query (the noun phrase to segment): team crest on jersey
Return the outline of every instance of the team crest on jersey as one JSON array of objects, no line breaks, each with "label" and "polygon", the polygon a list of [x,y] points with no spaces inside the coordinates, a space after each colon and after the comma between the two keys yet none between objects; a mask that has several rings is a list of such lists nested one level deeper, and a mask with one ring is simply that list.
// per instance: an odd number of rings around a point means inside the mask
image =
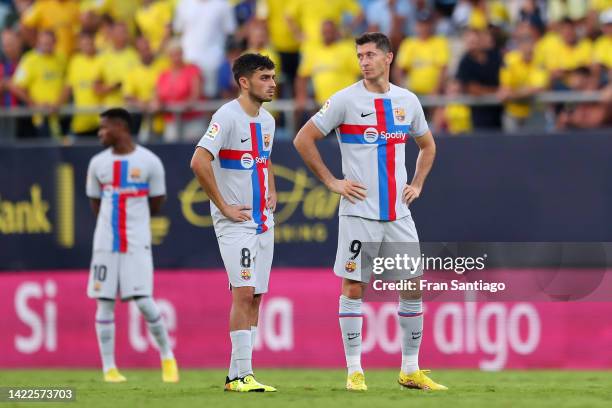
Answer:
[{"label": "team crest on jersey", "polygon": [[250,280],[251,276],[251,271],[248,269],[242,269],[241,272],[241,278],[244,280]]},{"label": "team crest on jersey", "polygon": [[206,133],[205,132],[205,137],[211,140],[214,140],[217,135],[221,130],[221,126],[218,122],[213,122],[209,127]]},{"label": "team crest on jersey", "polygon": [[345,270],[346,272],[351,273],[355,271],[357,267],[357,265],[355,261],[353,260],[348,260],[345,265]]},{"label": "team crest on jersey", "polygon": [[393,109],[394,115],[396,119],[398,122],[402,122],[404,121],[406,116],[405,111],[405,109],[401,107],[399,107]]},{"label": "team crest on jersey", "polygon": [[132,168],[130,171],[130,177],[133,179],[139,179],[141,176],[141,170],[138,168]]},{"label": "team crest on jersey", "polygon": [[331,100],[329,98],[323,105],[320,109],[318,113],[318,116],[323,116],[325,113],[329,108],[331,104]]},{"label": "team crest on jersey", "polygon": [[101,290],[101,286],[102,286],[100,282],[95,282],[94,285],[94,291],[99,291]]},{"label": "team crest on jersey", "polygon": [[269,148],[271,140],[271,135],[269,134],[264,134],[264,139],[263,137],[264,144],[264,148],[267,149]]}]

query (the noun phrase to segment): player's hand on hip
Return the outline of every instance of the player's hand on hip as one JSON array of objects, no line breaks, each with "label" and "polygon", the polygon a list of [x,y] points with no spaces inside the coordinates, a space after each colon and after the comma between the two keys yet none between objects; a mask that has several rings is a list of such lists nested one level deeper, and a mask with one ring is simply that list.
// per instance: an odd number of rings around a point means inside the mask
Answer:
[{"label": "player's hand on hip", "polygon": [[251,216],[248,211],[251,210],[251,207],[246,205],[228,205],[221,210],[224,216],[234,222],[242,222],[251,220]]},{"label": "player's hand on hip", "polygon": [[409,185],[411,184],[406,184],[404,187],[402,196],[403,198],[403,202],[407,204],[411,204],[413,201],[419,197],[421,192],[421,188],[420,187]]},{"label": "player's hand on hip", "polygon": [[269,210],[273,212],[275,211],[277,203],[277,194],[275,193],[270,193],[268,196],[267,200],[266,205]]},{"label": "player's hand on hip", "polygon": [[342,180],[336,179],[328,186],[330,190],[341,195],[354,204],[358,200],[365,200],[367,188],[363,184],[353,181],[345,179]]}]

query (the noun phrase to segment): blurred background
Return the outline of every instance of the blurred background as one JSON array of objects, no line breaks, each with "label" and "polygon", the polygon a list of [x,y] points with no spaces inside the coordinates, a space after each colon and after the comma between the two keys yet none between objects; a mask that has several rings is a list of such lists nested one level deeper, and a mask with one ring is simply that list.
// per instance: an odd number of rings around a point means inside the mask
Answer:
[{"label": "blurred background", "polygon": [[[140,0],[0,0],[1,51],[0,94],[0,310],[0,367],[97,367],[99,363],[93,320],[95,305],[85,294],[95,221],[84,193],[88,159],[101,150],[96,139],[99,111],[112,106],[127,106],[138,119],[132,133],[161,157],[166,169],[168,201],[162,214],[152,219],[157,298],[167,320],[180,364],[195,367],[225,367],[229,355],[227,283],[212,226],[207,198],[188,168],[195,142],[201,137],[213,112],[238,92],[231,74],[231,62],[245,51],[267,54],[277,64],[278,98],[266,106],[277,118],[274,165],[279,195],[275,231],[276,249],[269,296],[263,301],[256,357],[257,366],[340,367],[344,365],[336,313],[340,282],[330,272],[336,252],[338,196],[330,193],[306,168],[290,143],[297,130],[331,94],[359,79],[353,38],[366,30],[380,30],[390,37],[395,51],[392,80],[418,94],[439,147],[436,162],[421,196],[411,207],[422,242],[556,242],[560,245],[553,260],[529,259],[537,268],[562,268],[563,242],[612,242],[612,82],[612,0],[430,0]],[[422,358],[426,367],[458,367],[497,370],[508,368],[610,368],[612,364],[612,302],[560,302],[498,301],[428,302]],[[399,341],[394,302],[366,306],[365,366],[394,367],[399,363]],[[121,303],[117,319],[117,349],[119,366],[154,367],[159,362],[136,307]],[[330,137],[321,142],[322,157],[339,178],[341,174],[338,143]],[[596,249],[571,268],[607,268],[609,255]],[[417,150],[411,141],[406,145],[408,174],[413,174]],[[588,337],[589,347],[574,339],[577,332]]]}]

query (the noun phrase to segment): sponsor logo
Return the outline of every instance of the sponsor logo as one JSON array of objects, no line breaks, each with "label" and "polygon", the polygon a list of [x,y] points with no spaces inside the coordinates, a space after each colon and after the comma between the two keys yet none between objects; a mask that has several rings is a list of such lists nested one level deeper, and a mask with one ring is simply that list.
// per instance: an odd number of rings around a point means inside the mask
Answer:
[{"label": "sponsor logo", "polygon": [[371,115],[375,113],[376,112],[371,112],[366,114],[362,113],[361,112],[361,117],[364,118]]},{"label": "sponsor logo", "polygon": [[347,336],[348,340],[353,340],[360,337],[361,335],[361,333],[357,332],[359,333],[348,333]]},{"label": "sponsor logo", "polygon": [[205,132],[205,137],[211,140],[214,140],[221,130],[221,126],[218,122],[213,122],[209,127],[206,133]]},{"label": "sponsor logo", "polygon": [[329,108],[331,104],[331,102],[329,98],[323,105],[320,109],[318,113],[316,114],[319,116],[323,116],[325,113]]},{"label": "sponsor logo", "polygon": [[248,169],[252,167],[255,161],[253,157],[250,153],[245,153],[241,158],[241,164],[243,168]]},{"label": "sponsor logo", "polygon": [[251,271],[248,269],[242,269],[241,272],[241,278],[244,280],[250,280],[251,276]]},{"label": "sponsor logo", "polygon": [[269,134],[264,134],[264,148],[268,149],[270,145],[271,139],[271,135]]},{"label": "sponsor logo", "polygon": [[249,138],[243,139],[241,137],[240,141],[241,139],[241,143],[244,143],[249,140]]},{"label": "sponsor logo", "polygon": [[352,260],[348,260],[345,265],[345,271],[349,273],[351,273],[355,271],[357,267],[357,266],[356,262]]},{"label": "sponsor logo", "polygon": [[418,340],[417,339],[421,338],[422,334],[423,333],[419,331],[417,332],[411,332],[412,336],[413,341],[414,340]]},{"label": "sponsor logo", "polygon": [[363,135],[365,140],[369,143],[373,143],[377,141],[379,136],[379,133],[377,129],[372,127],[370,127],[365,130]]},{"label": "sponsor logo", "polygon": [[406,116],[404,108],[399,107],[393,109],[394,115],[397,121],[402,122],[404,121]]}]

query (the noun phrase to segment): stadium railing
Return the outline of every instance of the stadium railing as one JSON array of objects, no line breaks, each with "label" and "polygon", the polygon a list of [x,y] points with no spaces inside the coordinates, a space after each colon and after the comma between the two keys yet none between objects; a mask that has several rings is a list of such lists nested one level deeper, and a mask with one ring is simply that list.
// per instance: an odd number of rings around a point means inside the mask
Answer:
[{"label": "stadium railing", "polygon": [[[19,142],[16,132],[16,121],[20,118],[26,118],[38,113],[44,115],[57,114],[63,117],[78,114],[100,113],[107,108],[102,106],[86,108],[77,108],[71,105],[66,105],[54,113],[47,109],[24,107],[0,108],[0,143],[12,143]],[[602,102],[603,93],[599,91],[589,92],[563,91],[543,92],[530,99],[532,106],[554,104]],[[420,96],[419,98],[424,108],[443,106],[453,103],[458,103],[473,106],[500,105],[502,104],[496,95],[476,96],[462,95],[457,97],[437,96]],[[291,99],[279,99],[265,105],[271,111],[284,113],[284,135],[294,135],[297,130],[296,118],[294,114],[296,110],[295,102]],[[161,113],[173,113],[180,129],[182,124],[181,113],[194,110],[203,112],[209,117],[228,100],[211,100],[195,104],[165,108]],[[309,100],[305,108],[312,111],[318,107],[313,100]],[[144,113],[137,109],[127,107],[133,113]],[[48,143],[61,143],[61,140],[48,139]],[[146,120],[152,120],[152,115],[145,115]]]}]

